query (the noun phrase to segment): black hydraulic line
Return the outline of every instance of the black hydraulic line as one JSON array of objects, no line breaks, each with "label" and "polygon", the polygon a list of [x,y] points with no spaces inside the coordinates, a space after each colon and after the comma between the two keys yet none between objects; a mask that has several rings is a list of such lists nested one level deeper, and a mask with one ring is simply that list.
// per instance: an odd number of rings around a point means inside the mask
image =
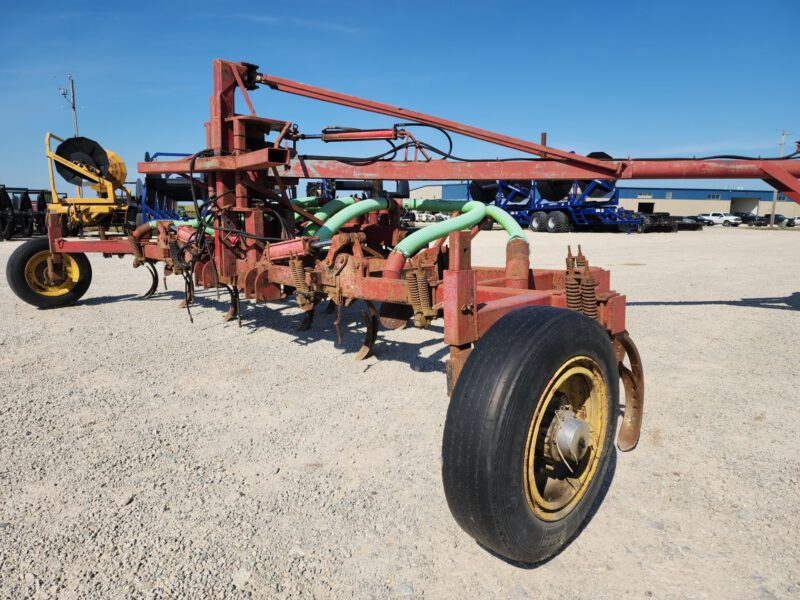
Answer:
[{"label": "black hydraulic line", "polygon": [[452,138],[448,131],[440,127],[432,125],[420,123],[410,122],[405,123],[399,123],[395,124],[395,127],[421,127],[433,129],[443,134],[448,141],[449,146],[446,154],[449,155],[451,154],[454,147],[454,143]]}]

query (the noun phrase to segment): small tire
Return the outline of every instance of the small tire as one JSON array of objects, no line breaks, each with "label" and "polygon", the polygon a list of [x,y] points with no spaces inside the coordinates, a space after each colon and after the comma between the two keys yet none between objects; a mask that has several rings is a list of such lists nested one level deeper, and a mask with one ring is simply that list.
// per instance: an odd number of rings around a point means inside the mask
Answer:
[{"label": "small tire", "polygon": [[[611,460],[618,406],[619,378],[616,359],[608,334],[593,320],[573,311],[549,307],[533,306],[517,310],[502,317],[476,344],[466,362],[452,394],[444,430],[442,455],[444,492],[451,512],[461,528],[483,546],[508,559],[527,564],[540,562],[560,552],[580,529],[601,491]],[[544,401],[547,390],[554,404],[563,406],[562,388],[556,386],[564,377],[562,368],[582,359],[596,366],[599,379],[591,379],[605,393],[596,395],[602,399],[583,409],[593,435],[583,457],[592,468],[585,481],[579,480],[573,499],[550,515],[541,514],[543,504],[531,504],[532,488],[539,485],[541,474],[546,480],[540,498],[547,498],[548,467],[528,478],[528,465],[537,465],[534,452],[550,438],[537,435],[543,432],[551,400]],[[574,385],[565,390],[595,390]],[[592,399],[594,391],[577,391]],[[569,494],[569,487],[562,484],[562,494]],[[549,428],[560,422],[551,417]],[[576,470],[574,475],[582,477],[584,472]],[[542,455],[539,468],[547,461]]]},{"label": "small tire", "polygon": [[729,227],[731,226],[731,222],[728,220],[724,220],[723,222],[723,226],[725,227]]},{"label": "small tire", "polygon": [[547,214],[546,227],[547,232],[552,233],[565,233],[570,231],[569,217],[564,212],[560,211],[554,211]]},{"label": "small tire", "polygon": [[84,253],[61,254],[66,273],[64,281],[57,285],[48,284],[43,278],[43,260],[45,264],[50,252],[48,238],[42,237],[32,239],[19,246],[10,256],[7,264],[6,275],[9,287],[20,299],[27,303],[42,309],[62,307],[76,303],[89,288],[92,277],[91,264]]},{"label": "small tire", "polygon": [[531,214],[529,226],[529,230],[536,232],[545,232],[547,225],[547,214],[543,211],[536,211]]}]

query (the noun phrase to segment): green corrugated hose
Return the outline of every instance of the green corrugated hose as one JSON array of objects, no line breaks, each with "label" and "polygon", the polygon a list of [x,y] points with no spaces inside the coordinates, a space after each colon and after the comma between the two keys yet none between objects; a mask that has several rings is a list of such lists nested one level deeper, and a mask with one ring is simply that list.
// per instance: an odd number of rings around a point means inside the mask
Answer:
[{"label": "green corrugated hose", "polygon": [[349,221],[369,212],[371,212],[388,209],[389,203],[387,199],[382,198],[380,199],[366,199],[355,202],[339,210],[328,218],[325,222],[323,226],[319,228],[316,234],[320,240],[328,240],[345,224]]},{"label": "green corrugated hose", "polygon": [[487,215],[487,208],[485,204],[475,201],[470,201],[463,204],[460,209],[462,214],[444,221],[435,223],[420,229],[404,239],[394,247],[394,251],[402,253],[405,257],[409,257],[433,241],[446,236],[452,232],[470,228],[478,224]]},{"label": "green corrugated hose", "polygon": [[[319,219],[324,223],[335,214],[347,207],[355,204],[355,198],[351,197],[341,197],[329,201],[319,208],[314,216]],[[304,235],[312,236],[317,234],[321,226],[311,222],[304,232]]]},{"label": "green corrugated hose", "polygon": [[418,200],[412,199],[403,200],[403,207],[409,210],[418,210],[428,212],[461,212],[465,214],[423,228],[404,239],[395,247],[395,251],[401,252],[404,256],[409,257],[433,241],[447,235],[452,232],[473,227],[487,216],[500,224],[508,234],[510,239],[518,239],[527,240],[523,230],[517,222],[505,211],[496,206],[469,201]]}]

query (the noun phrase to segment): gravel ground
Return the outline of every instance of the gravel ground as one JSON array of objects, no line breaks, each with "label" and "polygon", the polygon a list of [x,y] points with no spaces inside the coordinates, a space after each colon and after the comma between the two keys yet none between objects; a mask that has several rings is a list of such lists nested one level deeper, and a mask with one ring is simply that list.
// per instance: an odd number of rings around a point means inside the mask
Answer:
[{"label": "gravel ground", "polygon": [[[458,529],[449,514],[440,480],[440,444],[447,403],[440,324],[430,330],[381,333],[376,357],[360,363],[351,358],[363,332],[356,309],[347,310],[345,348],[336,347],[332,316],[320,313],[310,333],[296,333],[302,316],[290,305],[247,306],[242,325],[224,323],[214,294],[202,291],[192,325],[178,305],[177,278],[171,278],[171,289],[146,302],[135,297],[147,288],[147,273],[130,269],[128,260],[93,258],[94,283],[80,305],[55,311],[36,311],[0,287],[0,594],[6,598],[161,598],[165,597],[346,598],[788,598],[800,596],[800,551],[795,530],[800,519],[800,460],[792,434],[800,417],[800,370],[797,365],[800,324],[800,234],[714,227],[705,231],[646,235],[532,234],[534,265],[561,268],[567,243],[582,243],[592,264],[611,268],[613,287],[629,295],[628,325],[646,364],[647,399],[643,438],[636,452],[618,455],[607,495],[582,533],[559,556],[535,569],[520,569],[488,554]],[[493,232],[479,235],[473,259],[476,264],[502,263],[504,234]],[[0,243],[1,270],[17,242]],[[222,349],[230,359],[226,367],[216,358]]]}]

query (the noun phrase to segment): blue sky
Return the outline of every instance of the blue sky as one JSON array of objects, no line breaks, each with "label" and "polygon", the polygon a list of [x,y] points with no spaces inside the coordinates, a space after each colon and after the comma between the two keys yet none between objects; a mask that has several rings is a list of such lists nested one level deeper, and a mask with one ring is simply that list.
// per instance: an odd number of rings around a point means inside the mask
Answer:
[{"label": "blue sky", "polygon": [[[800,139],[800,68],[796,59],[800,6],[799,0],[726,1],[484,2],[387,1],[213,2],[179,0],[171,2],[91,3],[34,2],[2,7],[4,28],[0,42],[0,183],[33,187],[47,183],[42,141],[47,130],[71,136],[70,112],[58,90],[70,72],[76,78],[80,132],[122,155],[132,172],[145,151],[195,151],[205,147],[202,123],[207,119],[213,57],[254,62],[265,72],[450,118],[534,141],[544,129],[553,146],[580,152],[603,150],[617,156],[659,156],[728,153],[775,156],[781,127],[795,133],[788,140]],[[392,119],[347,110],[262,89],[251,96],[260,115],[293,120],[309,133],[327,125],[390,126]],[[482,157],[511,155],[461,137],[455,149],[460,156]],[[328,145],[308,152],[345,153],[344,147]],[[368,154],[371,149],[348,147],[346,153]]]}]

